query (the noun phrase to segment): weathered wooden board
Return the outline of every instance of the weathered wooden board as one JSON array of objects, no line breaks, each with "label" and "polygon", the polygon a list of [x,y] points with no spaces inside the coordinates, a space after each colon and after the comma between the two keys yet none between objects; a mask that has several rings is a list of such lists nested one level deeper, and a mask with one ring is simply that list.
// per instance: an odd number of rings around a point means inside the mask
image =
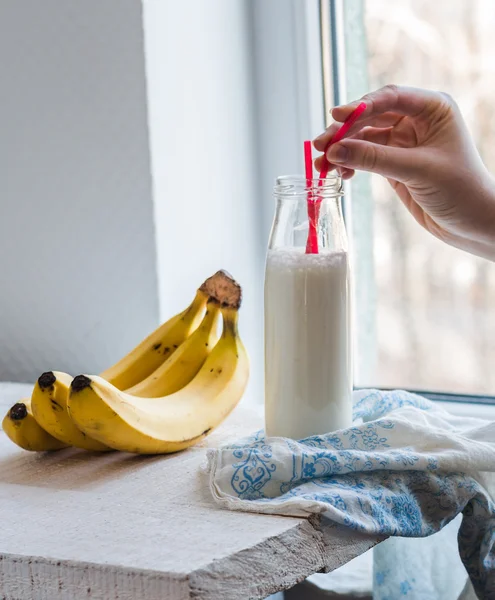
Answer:
[{"label": "weathered wooden board", "polygon": [[[97,455],[71,449],[40,455],[25,452],[14,446],[2,432],[0,438],[0,597],[10,600],[145,600],[180,600],[192,598],[204,600],[232,600],[264,597],[279,590],[288,588],[314,572],[334,569],[373,546],[378,540],[345,531],[320,518],[308,519],[241,513],[219,509],[210,498],[206,477],[199,469],[205,458],[205,448],[245,435],[261,426],[261,415],[240,406],[222,427],[205,441],[204,445],[173,456],[139,457],[118,453]],[[17,384],[0,384],[0,409],[2,413],[30,388]]]}]

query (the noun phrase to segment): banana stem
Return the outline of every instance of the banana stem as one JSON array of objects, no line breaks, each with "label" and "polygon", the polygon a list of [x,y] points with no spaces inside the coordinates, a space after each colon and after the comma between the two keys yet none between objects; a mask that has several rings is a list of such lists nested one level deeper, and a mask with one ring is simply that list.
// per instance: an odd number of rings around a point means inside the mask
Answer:
[{"label": "banana stem", "polygon": [[200,325],[201,330],[208,330],[212,328],[213,324],[219,317],[219,308],[216,304],[212,302],[208,302],[207,305],[206,312]]},{"label": "banana stem", "polygon": [[223,325],[222,338],[229,337],[227,336],[238,337],[238,309],[229,307],[221,308],[223,319]]},{"label": "banana stem", "polygon": [[197,317],[200,312],[204,307],[208,299],[208,295],[200,289],[197,291],[194,299],[187,309],[186,308],[182,316],[182,320],[186,321],[187,320],[194,321]]}]

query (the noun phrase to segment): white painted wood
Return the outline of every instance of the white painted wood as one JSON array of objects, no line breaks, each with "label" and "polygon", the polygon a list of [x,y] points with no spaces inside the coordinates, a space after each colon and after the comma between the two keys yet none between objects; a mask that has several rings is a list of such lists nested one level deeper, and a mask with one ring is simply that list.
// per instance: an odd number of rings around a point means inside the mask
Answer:
[{"label": "white painted wood", "polygon": [[261,403],[263,395],[263,281],[264,258],[266,243],[259,234],[261,215],[258,202],[255,138],[260,126],[255,118],[251,59],[253,42],[250,38],[248,8],[251,0],[189,0],[185,1],[143,0],[145,51],[156,235],[161,319],[165,320],[188,304],[194,292],[193,282],[200,282],[221,267],[232,273],[243,286],[243,308],[239,325],[242,337],[253,363],[247,395],[254,402]]},{"label": "white painted wood", "polygon": [[258,161],[258,180],[262,225],[261,230],[263,237],[267,240],[273,217],[274,207],[272,190],[277,176],[303,173],[303,140],[312,139],[322,131],[325,126],[321,63],[321,49],[319,31],[319,0],[251,0],[248,5],[251,12],[253,44],[252,48],[256,117],[259,127],[256,139],[256,154]]},{"label": "white painted wood", "polygon": [[[240,406],[224,425],[201,445],[173,456],[139,457],[121,453],[98,455],[70,449],[48,454],[33,454],[17,449],[2,432],[0,438],[0,512],[2,519],[0,542],[0,597],[10,600],[145,600],[227,600],[259,598],[290,587],[316,571],[333,570],[377,543],[376,539],[357,535],[336,527],[318,516],[308,519],[251,514],[218,509],[210,497],[206,477],[200,469],[205,457],[205,449],[246,434],[260,427],[261,415]],[[0,411],[5,412],[14,401],[29,392],[29,386],[0,384]]]}]

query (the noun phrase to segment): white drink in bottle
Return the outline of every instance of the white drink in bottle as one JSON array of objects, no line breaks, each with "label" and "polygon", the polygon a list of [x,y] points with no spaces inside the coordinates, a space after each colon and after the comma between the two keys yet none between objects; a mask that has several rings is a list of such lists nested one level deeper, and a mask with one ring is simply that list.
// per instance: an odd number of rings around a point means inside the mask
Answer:
[{"label": "white drink in bottle", "polygon": [[318,199],[318,254],[306,254],[305,250],[308,234],[307,187],[305,178],[282,177],[277,180],[275,192],[277,207],[268,250],[265,279],[265,428],[267,436],[280,436],[298,439],[350,426],[352,419],[352,376],[351,357],[350,278],[346,234],[340,206],[342,184],[338,177],[329,176],[320,188],[317,181],[312,183],[310,194]]}]

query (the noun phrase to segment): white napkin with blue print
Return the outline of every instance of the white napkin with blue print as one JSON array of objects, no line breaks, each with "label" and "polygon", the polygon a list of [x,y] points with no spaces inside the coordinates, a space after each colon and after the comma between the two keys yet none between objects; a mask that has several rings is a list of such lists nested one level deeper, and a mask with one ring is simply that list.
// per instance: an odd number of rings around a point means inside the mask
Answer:
[{"label": "white napkin with blue print", "polygon": [[[459,514],[463,514],[457,537],[460,557],[479,598],[495,600],[495,506],[483,482],[483,471],[495,471],[495,424],[481,419],[452,416],[439,406],[419,396],[402,391],[386,392],[367,390],[354,393],[354,427],[297,441],[281,438],[265,438],[262,430],[237,443],[207,451],[211,493],[218,503],[229,509],[295,516],[307,516],[312,513],[321,513],[338,523],[372,535],[427,537],[440,530]],[[424,575],[420,574],[423,595],[415,595],[413,578],[398,581],[399,588],[394,590],[394,577],[387,586],[389,573],[382,573],[378,578],[383,594],[376,590],[375,598],[426,598]],[[449,576],[445,574],[445,584],[449,585]]]}]

